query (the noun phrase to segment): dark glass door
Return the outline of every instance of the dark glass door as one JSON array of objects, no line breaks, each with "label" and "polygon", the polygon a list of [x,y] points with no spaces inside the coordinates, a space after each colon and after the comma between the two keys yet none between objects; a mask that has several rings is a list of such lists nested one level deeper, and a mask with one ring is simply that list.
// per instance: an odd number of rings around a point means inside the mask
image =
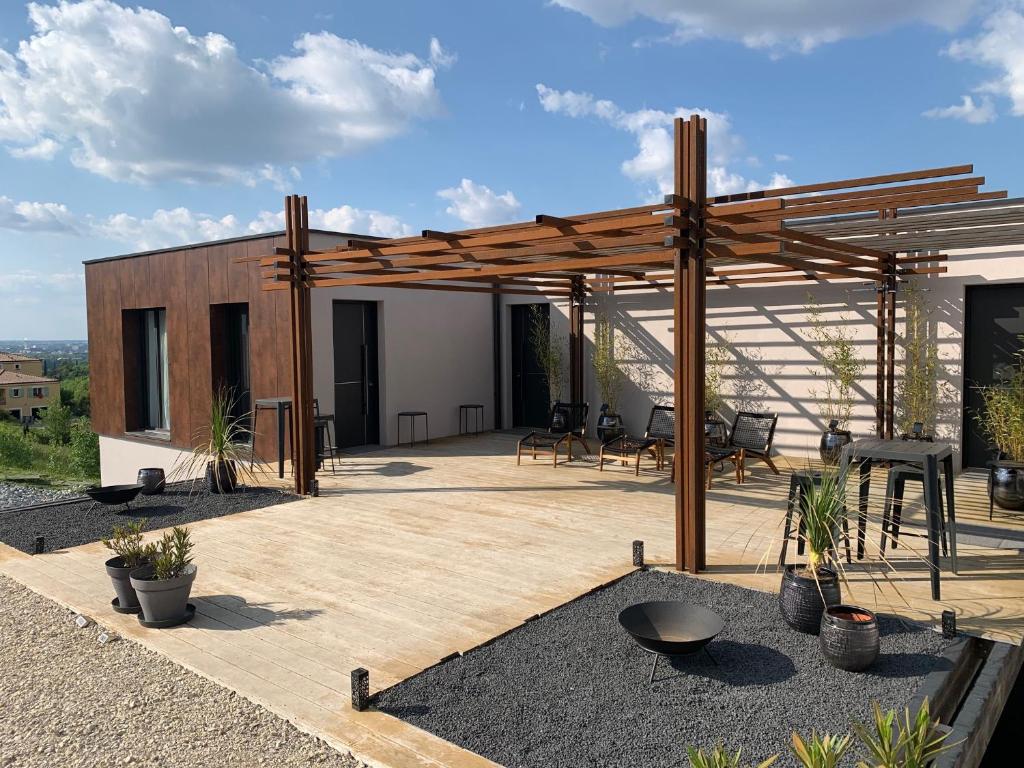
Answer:
[{"label": "dark glass door", "polygon": [[338,449],[379,443],[379,392],[377,326],[377,306],[375,302],[333,301],[333,339],[335,384],[334,388],[336,435]]},{"label": "dark glass door", "polygon": [[550,393],[543,367],[531,342],[531,329],[538,316],[546,328],[550,321],[550,304],[538,304],[516,304],[511,306],[511,371],[512,419],[513,427],[533,427],[544,428],[548,426],[550,406]]},{"label": "dark glass door", "polygon": [[963,429],[963,464],[968,467],[983,467],[992,457],[992,450],[987,439],[981,433],[974,418],[983,405],[977,387],[991,385],[998,382],[1008,375],[1016,361],[1015,354],[1023,347],[1019,336],[1024,333],[1024,284],[988,286],[969,286],[966,290],[964,342],[965,378]]},{"label": "dark glass door", "polygon": [[227,303],[211,305],[211,357],[214,392],[226,392],[230,399],[232,417],[247,429],[251,428],[251,391],[249,337],[249,309],[247,303]]}]

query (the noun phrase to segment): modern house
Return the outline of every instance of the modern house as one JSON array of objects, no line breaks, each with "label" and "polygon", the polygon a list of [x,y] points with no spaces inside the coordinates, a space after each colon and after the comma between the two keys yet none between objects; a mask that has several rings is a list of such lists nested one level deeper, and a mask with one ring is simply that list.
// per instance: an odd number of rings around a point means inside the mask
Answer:
[{"label": "modern house", "polygon": [[44,364],[42,360],[15,353],[0,352],[0,412],[18,421],[28,421],[42,417],[50,406],[60,402],[60,386],[58,380],[44,375]]}]

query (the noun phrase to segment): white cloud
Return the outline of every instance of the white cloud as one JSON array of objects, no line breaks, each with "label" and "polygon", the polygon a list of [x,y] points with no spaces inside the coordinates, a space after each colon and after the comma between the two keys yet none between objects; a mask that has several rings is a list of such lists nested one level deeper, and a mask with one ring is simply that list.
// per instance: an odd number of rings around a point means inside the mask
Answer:
[{"label": "white cloud", "polygon": [[774,156],[774,160],[779,163],[788,162],[794,159],[790,155],[782,153],[775,153]]},{"label": "white cloud", "polygon": [[649,109],[630,112],[623,110],[612,101],[597,99],[589,93],[555,90],[539,83],[536,87],[541,105],[548,112],[565,114],[576,118],[593,116],[617,129],[633,134],[637,149],[635,156],[622,162],[621,167],[623,174],[648,188],[647,192],[650,197],[673,192],[673,118],[698,114],[708,120],[708,193],[714,195],[761,189],[766,186],[729,169],[731,163],[744,160],[742,139],[734,132],[728,115],[707,109],[679,107],[671,112]]},{"label": "white cloud", "polygon": [[[956,41],[950,45],[947,52],[956,59],[966,60],[997,70],[998,76],[975,89],[981,92],[1010,98],[1012,115],[1024,116],[1024,14],[1015,2],[1014,7],[1003,7],[991,14],[983,23],[983,32],[972,38]],[[982,116],[994,115],[994,108],[988,105],[988,113],[983,112]],[[986,122],[987,120],[976,119],[970,122]],[[971,110],[964,110],[966,114],[976,114]],[[969,97],[965,97],[964,106],[966,108]],[[985,108],[984,98],[981,106]],[[957,118],[962,115],[951,114]]]},{"label": "white cloud", "polygon": [[8,150],[12,156],[21,159],[36,159],[49,160],[53,158],[56,153],[60,148],[60,144],[49,138],[44,138],[35,144],[24,147],[12,147]]},{"label": "white cloud", "polygon": [[[0,49],[0,141],[22,156],[49,157],[65,146],[74,165],[111,179],[146,182],[172,178],[193,182],[256,182],[267,177],[267,165],[273,169],[352,152],[400,134],[412,121],[437,115],[442,107],[435,81],[436,70],[455,61],[436,39],[431,41],[428,62],[410,53],[384,52],[326,32],[301,35],[290,53],[260,64],[243,60],[230,40],[219,34],[194,35],[153,10],[122,7],[108,0],[53,5],[28,4],[33,36],[20,42],[15,55]],[[278,171],[271,170],[269,181],[276,184]]]},{"label": "white cloud", "polygon": [[618,26],[638,17],[644,17],[672,28],[669,39],[679,42],[708,37],[736,40],[751,48],[766,49],[776,53],[786,51],[808,52],[821,45],[850,37],[863,36],[906,24],[921,23],[951,31],[964,23],[980,0],[865,0],[846,2],[811,0],[657,0],[552,0],[555,4],[585,15],[603,26]]},{"label": "white cloud", "polygon": [[79,231],[80,221],[62,204],[47,202],[15,201],[5,196],[0,196],[0,229],[25,232],[75,233]]},{"label": "white cloud", "polygon": [[996,117],[996,110],[991,99],[984,96],[976,103],[971,95],[963,95],[961,104],[944,107],[938,107],[927,110],[922,113],[925,117],[936,118],[949,118],[958,119],[973,124],[982,124],[994,121]]},{"label": "white cloud", "polygon": [[457,55],[444,49],[439,40],[435,37],[430,39],[429,50],[429,60],[437,69],[448,69],[456,63],[457,59]]},{"label": "white cloud", "polygon": [[30,299],[24,303],[38,304],[44,303],[45,298],[55,293],[80,295],[84,293],[84,275],[81,271],[69,272],[61,271],[57,272],[36,270],[17,270],[5,274],[4,280],[0,282],[0,295],[5,295],[5,301],[12,300],[19,304],[19,297]]},{"label": "white cloud", "polygon": [[[181,207],[170,209],[159,209],[148,216],[137,216],[122,212],[103,217],[76,215],[63,204],[48,202],[18,202],[0,195],[0,229],[21,232],[50,233],[99,238],[126,244],[137,250],[147,250],[280,230],[284,228],[283,212],[261,211],[248,222],[232,214],[219,217]],[[387,237],[412,235],[412,229],[397,216],[373,210],[343,205],[332,209],[314,209],[309,215],[311,228]]]},{"label": "white cloud", "polygon": [[463,178],[457,187],[442,189],[437,192],[438,196],[450,202],[445,211],[470,227],[482,227],[494,224],[506,223],[514,220],[521,206],[511,190],[499,195],[485,185],[478,184],[469,179]]}]

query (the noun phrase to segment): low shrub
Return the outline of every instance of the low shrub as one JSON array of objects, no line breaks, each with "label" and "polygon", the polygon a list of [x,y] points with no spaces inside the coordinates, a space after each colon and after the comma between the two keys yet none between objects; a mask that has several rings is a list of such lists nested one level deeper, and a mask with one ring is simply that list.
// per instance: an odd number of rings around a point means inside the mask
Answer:
[{"label": "low shrub", "polygon": [[100,472],[100,456],[98,436],[91,429],[87,421],[79,420],[72,424],[70,432],[70,439],[69,450],[71,466],[75,474],[81,477],[98,477]]},{"label": "low shrub", "polygon": [[0,423],[0,467],[20,469],[32,467],[34,456],[34,441],[23,434],[23,429],[18,425],[5,421]]}]

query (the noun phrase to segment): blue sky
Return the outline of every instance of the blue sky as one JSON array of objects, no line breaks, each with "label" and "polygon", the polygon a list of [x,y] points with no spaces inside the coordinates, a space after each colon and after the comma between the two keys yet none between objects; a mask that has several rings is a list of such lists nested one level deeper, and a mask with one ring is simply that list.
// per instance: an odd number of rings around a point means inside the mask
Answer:
[{"label": "blue sky", "polygon": [[650,0],[283,2],[148,2],[141,7],[89,0],[81,3],[0,4],[0,338],[74,338],[86,335],[82,259],[278,228],[282,197],[291,191],[308,195],[315,225],[381,234],[450,228],[631,205],[658,196],[667,181],[667,124],[679,110],[701,110],[710,118],[711,185],[722,192],[972,161],[991,187],[1023,190],[1020,142],[1024,113],[1024,3],[971,0],[834,1]]}]

